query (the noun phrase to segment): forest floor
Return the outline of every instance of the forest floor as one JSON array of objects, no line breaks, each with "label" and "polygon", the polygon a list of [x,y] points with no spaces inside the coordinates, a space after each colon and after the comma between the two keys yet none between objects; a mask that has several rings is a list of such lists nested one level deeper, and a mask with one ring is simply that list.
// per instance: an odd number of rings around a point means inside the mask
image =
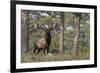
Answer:
[{"label": "forest floor", "polygon": [[57,54],[45,54],[44,56],[43,52],[41,52],[38,54],[34,54],[33,51],[32,51],[22,54],[21,58],[21,62],[24,63],[37,62],[42,62],[55,61],[65,61],[78,60],[86,60],[90,59],[90,54],[89,50],[84,52],[81,51],[78,57],[73,57],[72,53],[72,49],[70,50],[69,48],[68,51],[67,49],[63,55]]}]

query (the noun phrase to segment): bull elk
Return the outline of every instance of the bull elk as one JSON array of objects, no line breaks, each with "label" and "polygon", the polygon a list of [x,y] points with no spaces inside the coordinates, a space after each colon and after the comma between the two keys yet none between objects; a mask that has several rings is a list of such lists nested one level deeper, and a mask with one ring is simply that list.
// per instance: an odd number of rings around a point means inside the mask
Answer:
[{"label": "bull elk", "polygon": [[34,51],[33,52],[38,54],[39,52],[43,51],[44,55],[47,51],[47,55],[49,53],[49,49],[51,42],[51,36],[50,32],[51,30],[48,25],[46,27],[45,25],[44,33],[45,31],[45,35],[43,37],[39,37],[34,43]]}]

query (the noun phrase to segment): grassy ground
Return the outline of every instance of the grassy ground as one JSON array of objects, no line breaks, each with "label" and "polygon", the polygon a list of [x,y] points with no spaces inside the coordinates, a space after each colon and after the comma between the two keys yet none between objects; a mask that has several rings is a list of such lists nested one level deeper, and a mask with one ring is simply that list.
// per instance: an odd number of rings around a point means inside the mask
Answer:
[{"label": "grassy ground", "polygon": [[37,55],[32,52],[32,51],[22,54],[21,62],[23,63],[34,62],[41,62],[54,61],[63,61],[76,60],[85,60],[90,58],[90,54],[88,49],[88,51],[81,51],[80,55],[79,56],[75,58],[75,56],[74,58],[72,54],[72,50],[73,49],[69,50],[70,49],[66,50],[64,54],[62,55],[57,54],[53,55],[55,54],[47,55],[49,54],[44,55],[42,52],[38,54]]}]

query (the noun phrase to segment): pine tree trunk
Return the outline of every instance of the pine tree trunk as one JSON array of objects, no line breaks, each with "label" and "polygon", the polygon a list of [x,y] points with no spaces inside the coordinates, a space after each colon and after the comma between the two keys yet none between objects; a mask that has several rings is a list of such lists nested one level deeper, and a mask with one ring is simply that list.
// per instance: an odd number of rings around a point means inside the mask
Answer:
[{"label": "pine tree trunk", "polygon": [[64,13],[61,12],[61,14],[60,21],[61,19],[60,28],[60,45],[59,50],[60,54],[63,54],[64,52]]},{"label": "pine tree trunk", "polygon": [[28,31],[29,17],[29,11],[27,10],[21,10],[21,52],[23,53],[27,51],[28,51]]},{"label": "pine tree trunk", "polygon": [[76,57],[78,56],[80,51],[79,46],[79,39],[80,27],[80,14],[76,14],[75,17],[75,30],[74,34],[73,47],[73,56]]}]

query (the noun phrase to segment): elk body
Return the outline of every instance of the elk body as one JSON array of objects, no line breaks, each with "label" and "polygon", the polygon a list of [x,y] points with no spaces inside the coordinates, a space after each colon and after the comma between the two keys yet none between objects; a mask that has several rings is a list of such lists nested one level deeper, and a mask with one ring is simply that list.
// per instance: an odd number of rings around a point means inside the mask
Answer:
[{"label": "elk body", "polygon": [[45,29],[45,35],[44,36],[37,39],[34,44],[34,53],[38,53],[37,54],[42,51],[43,51],[44,55],[45,54],[47,50],[47,54],[48,54],[51,41],[51,38],[50,29]]}]

